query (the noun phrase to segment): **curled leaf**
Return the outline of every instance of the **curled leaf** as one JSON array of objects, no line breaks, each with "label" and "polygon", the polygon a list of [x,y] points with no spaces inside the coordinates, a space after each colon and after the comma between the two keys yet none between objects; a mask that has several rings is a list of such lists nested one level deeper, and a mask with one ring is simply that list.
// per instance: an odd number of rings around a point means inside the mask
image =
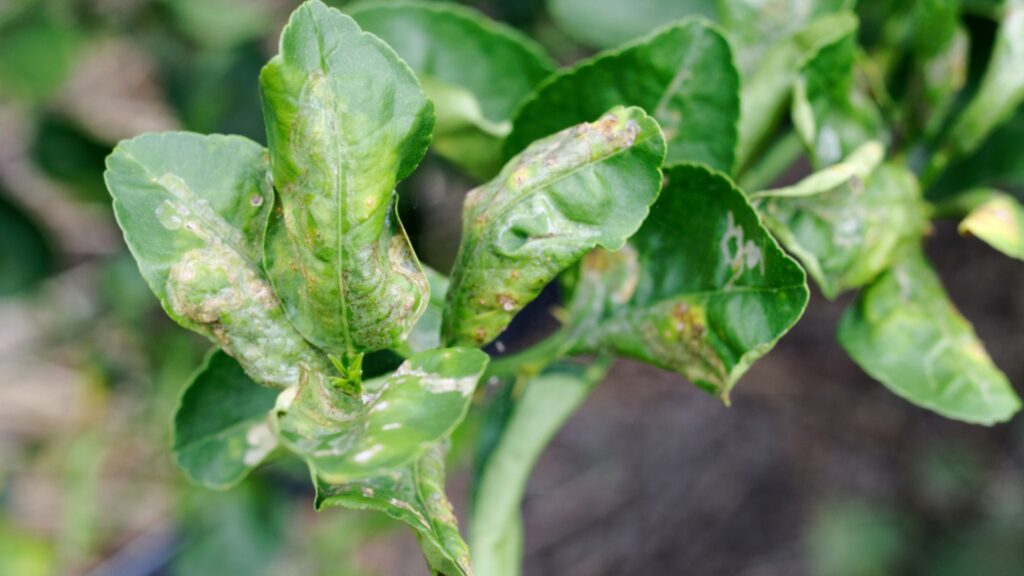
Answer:
[{"label": "curled leaf", "polygon": [[808,297],[805,275],[798,265],[779,248],[743,195],[726,176],[699,165],[682,164],[666,170],[667,185],[640,230],[629,241],[626,248],[615,253],[596,251],[583,261],[568,313],[578,352],[608,350],[678,372],[702,388],[728,398],[729,391],[751,363],[771,349],[803,313]]},{"label": "curled leaf", "polygon": [[314,0],[296,9],[281,36],[281,51],[261,71],[260,84],[278,206],[270,219],[265,246],[266,269],[292,323],[303,336],[332,355],[351,361],[361,353],[396,346],[409,332],[428,302],[428,284],[394,210],[394,185],[412,171],[425,153],[433,124],[433,110],[412,72],[382,40],[360,30],[352,19]]},{"label": "curled leaf", "polygon": [[664,140],[656,122],[640,109],[617,107],[595,122],[582,124],[538,141],[508,163],[494,180],[468,193],[463,212],[463,238],[452,274],[443,320],[443,340],[449,344],[482,346],[493,339],[506,327],[513,315],[539,294],[544,286],[595,246],[618,248],[640,225],[659,192],[661,177],[659,167],[665,154]]},{"label": "curled leaf", "polygon": [[146,134],[120,143],[107,160],[106,183],[113,197],[114,211],[142,275],[169,315],[177,322],[210,338],[238,360],[252,378],[263,385],[286,387],[298,382],[299,369],[328,370],[327,360],[292,328],[260,265],[263,233],[273,201],[265,149],[245,138],[230,136],[205,136],[189,133]]},{"label": "curled leaf", "polygon": [[316,506],[318,510],[329,507],[340,506],[352,509],[366,509],[380,511],[409,525],[414,531],[431,570],[438,576],[473,576],[468,548],[460,535],[452,507],[444,492],[444,450],[440,444],[429,447],[418,460],[383,475],[345,483],[332,483],[316,478]]},{"label": "curled leaf", "polygon": [[960,233],[966,235],[974,235],[1008,256],[1024,260],[1024,206],[1013,197],[1005,194],[995,193],[980,205],[974,208],[959,226]]},{"label": "curled leaf", "polygon": [[445,438],[464,417],[473,391],[487,364],[488,356],[479,350],[452,348],[419,353],[406,360],[395,372],[377,381],[364,382],[368,395],[364,398],[354,397],[335,387],[332,379],[319,373],[306,372],[298,387],[286,390],[278,397],[274,421],[275,429],[285,446],[305,459],[317,477],[333,483],[346,482],[381,474],[416,459],[428,446]]},{"label": "curled leaf", "polygon": [[839,340],[848,353],[868,374],[882,382],[890,390],[914,404],[934,411],[947,417],[968,422],[989,425],[1007,420],[1020,409],[1020,401],[1006,377],[992,362],[969,322],[964,319],[949,300],[938,279],[918,247],[912,245],[903,251],[893,267],[862,292],[845,313],[839,326]]}]

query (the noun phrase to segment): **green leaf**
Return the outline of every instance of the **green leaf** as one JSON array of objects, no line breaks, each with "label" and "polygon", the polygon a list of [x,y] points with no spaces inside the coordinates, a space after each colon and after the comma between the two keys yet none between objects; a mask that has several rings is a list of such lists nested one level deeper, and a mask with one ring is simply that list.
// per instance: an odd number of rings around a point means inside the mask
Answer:
[{"label": "green leaf", "polygon": [[487,178],[494,175],[501,166],[501,144],[511,127],[510,121],[520,102],[542,80],[554,71],[554,65],[539,45],[514,29],[491,20],[474,10],[451,4],[413,1],[360,4],[348,11],[363,29],[382,38],[402,57],[417,74],[427,95],[434,104],[437,118],[432,146],[439,154],[478,177]]},{"label": "green leaf", "polygon": [[444,450],[439,444],[429,448],[419,459],[388,474],[347,483],[330,483],[316,478],[316,506],[317,510],[338,505],[353,509],[369,509],[383,512],[413,528],[425,556],[434,574],[442,576],[471,576],[473,572],[470,563],[469,550],[459,534],[456,518],[444,491]]},{"label": "green leaf", "polygon": [[756,66],[743,76],[741,99],[742,109],[739,126],[739,140],[736,153],[736,165],[741,168],[745,167],[783,117],[801,65],[822,48],[857,30],[858,22],[856,16],[847,11],[818,17],[806,26],[773,46],[759,60]]},{"label": "green leaf", "polygon": [[785,247],[796,256],[819,285],[829,300],[846,290],[867,284],[890,265],[898,249],[906,240],[919,238],[926,228],[925,210],[914,174],[895,164],[882,164],[882,146],[876,142],[870,142],[857,150],[845,161],[813,174],[794,186],[760,192],[752,195],[766,225]]},{"label": "green leaf", "polygon": [[44,101],[62,86],[82,50],[83,40],[81,32],[72,25],[71,19],[63,17],[58,6],[34,1],[21,10],[12,8],[16,13],[10,20],[0,23],[0,75],[0,96],[12,97],[26,101],[31,104]]},{"label": "green leaf", "polygon": [[493,339],[505,328],[515,313],[537,296],[549,281],[597,245],[617,249],[640,225],[659,192],[661,180],[659,168],[665,155],[665,144],[657,123],[640,109],[617,107],[595,122],[582,124],[537,142],[507,164],[497,178],[469,193],[464,204],[462,241],[453,270],[444,313],[442,340],[449,344],[482,346]]},{"label": "green leaf", "polygon": [[267,386],[287,387],[298,382],[300,367],[316,370],[330,369],[322,355],[299,335],[285,318],[284,311],[260,267],[261,242],[273,199],[266,153],[259,145],[242,137],[177,133],[147,134],[120,143],[107,159],[106,184],[113,197],[114,213],[145,280],[173,320],[206,336],[238,360],[253,379]]},{"label": "green leaf", "polygon": [[1014,198],[1006,194],[994,193],[990,198],[972,210],[959,226],[960,233],[964,235],[974,235],[1008,256],[1024,260],[1024,207]]},{"label": "green leaf", "polygon": [[992,362],[970,325],[950,302],[938,279],[918,247],[910,246],[890,270],[860,294],[843,316],[839,329],[839,341],[853,359],[869,374],[895,393],[912,403],[951,418],[972,423],[989,425],[1009,419],[1020,407],[1020,401],[1006,377]]},{"label": "green leaf", "polygon": [[716,12],[716,0],[604,0],[597,2],[586,0],[547,0],[547,6],[552,18],[561,29],[574,39],[584,44],[598,48],[614,47],[645,34],[665,23],[691,16],[701,16],[714,19]]},{"label": "green leaf", "polygon": [[607,349],[682,374],[698,386],[726,398],[734,384],[756,359],[767,353],[802,314],[809,295],[802,269],[779,248],[743,195],[726,176],[699,165],[682,164],[666,170],[667,184],[645,223],[622,251],[611,253],[598,251],[585,258],[569,310],[571,329],[578,340],[576,352]]},{"label": "green leaf", "polygon": [[174,416],[174,453],[177,464],[190,480],[211,489],[226,489],[235,485],[264,460],[279,444],[270,426],[269,414],[274,405],[277,394],[273,390],[259,386],[248,377],[237,361],[221,351],[214,349],[186,388]]},{"label": "green leaf", "polygon": [[792,107],[792,117],[795,128],[809,150],[812,161],[819,168],[837,163],[864,143],[882,136],[882,121],[879,111],[856,87],[854,69],[857,46],[855,29],[822,48],[801,67],[795,83]]},{"label": "green leaf", "polygon": [[278,206],[270,219],[265,246],[266,269],[292,323],[301,334],[328,353],[352,362],[360,353],[393,347],[407,335],[427,304],[428,284],[394,209],[395,184],[413,170],[426,151],[433,123],[433,111],[410,68],[381,40],[360,30],[351,18],[315,0],[303,4],[294,12],[281,37],[281,52],[262,69],[260,84]]},{"label": "green leaf", "polygon": [[471,549],[477,576],[519,576],[522,551],[522,531],[520,507],[530,472],[542,452],[556,433],[599,381],[604,371],[593,374],[568,366],[556,366],[524,384],[496,445],[483,464],[477,486],[471,518]]},{"label": "green leaf", "polygon": [[946,155],[960,156],[974,151],[992,130],[1010,118],[1016,109],[1024,100],[1024,29],[1024,0],[1007,0],[1003,8],[1002,21],[989,63],[979,89],[966,108],[959,116],[948,137]]},{"label": "green leaf", "polygon": [[667,163],[687,160],[706,163],[727,172],[732,170],[737,139],[737,123],[739,116],[739,79],[728,43],[716,27],[702,21],[689,20],[664,28],[620,49],[601,53],[551,77],[525,102],[514,120],[513,129],[506,143],[506,157],[517,153],[536,140],[578,123],[591,120],[616,105],[641,106],[660,123],[668,144]]},{"label": "green leaf", "polygon": [[851,0],[817,0],[809,2],[802,0],[777,0],[769,3],[762,0],[719,0],[720,22],[727,31],[735,53],[738,67],[744,75],[751,74],[769,51],[786,38],[809,24],[814,18],[843,10],[853,8]]},{"label": "green leaf", "polygon": [[375,476],[416,459],[428,446],[445,438],[464,417],[473,391],[487,364],[488,356],[476,349],[450,348],[419,353],[406,360],[394,373],[379,380],[364,382],[368,396],[356,398],[335,387],[332,379],[316,372],[305,372],[298,387],[286,390],[278,397],[274,427],[284,445],[305,459],[316,476],[328,482],[337,483]]}]

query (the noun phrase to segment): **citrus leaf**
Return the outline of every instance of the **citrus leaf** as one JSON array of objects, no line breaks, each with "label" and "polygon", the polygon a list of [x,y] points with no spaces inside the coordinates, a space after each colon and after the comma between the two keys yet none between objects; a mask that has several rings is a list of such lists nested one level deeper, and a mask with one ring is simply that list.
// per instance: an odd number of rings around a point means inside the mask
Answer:
[{"label": "citrus leaf", "polygon": [[220,350],[214,350],[186,388],[174,416],[174,453],[177,464],[190,480],[211,489],[227,489],[239,482],[277,447],[278,443],[270,427],[269,416],[277,395],[273,390],[259,386],[248,377],[238,362]]},{"label": "citrus leaf", "polygon": [[463,212],[463,237],[451,277],[443,319],[442,340],[449,344],[482,346],[499,335],[517,311],[534,299],[548,282],[594,247],[618,248],[640,225],[659,192],[661,177],[659,169],[666,147],[657,123],[639,108],[617,107],[595,122],[578,125],[537,142],[507,164],[494,180],[468,193]]},{"label": "citrus leaf", "polygon": [[1024,206],[1014,198],[1006,194],[994,193],[991,197],[972,210],[959,226],[960,234],[975,236],[1007,255],[1024,261]]},{"label": "citrus leaf", "polygon": [[791,113],[795,128],[807,147],[814,165],[820,167],[835,164],[866,142],[880,138],[882,134],[882,121],[879,111],[858,89],[855,82],[854,67],[857,45],[855,28],[833,42],[823,46],[802,65],[795,83]]},{"label": "citrus leaf", "polygon": [[449,284],[449,280],[446,276],[427,266],[423,266],[430,286],[430,298],[426,310],[414,326],[403,346],[398,349],[404,356],[408,357],[416,353],[441,347],[440,336],[444,306]]},{"label": "citrus leaf", "polygon": [[512,156],[536,140],[578,123],[591,120],[617,104],[642,107],[661,124],[668,146],[667,163],[687,160],[703,162],[727,172],[732,169],[736,144],[739,113],[739,80],[728,43],[717,28],[703,21],[688,20],[657,31],[620,49],[603,52],[568,69],[549,77],[523,105],[513,123],[513,130],[506,143],[506,156]]},{"label": "citrus leaf", "polygon": [[857,29],[858,23],[856,16],[848,11],[819,16],[803,28],[772,46],[760,59],[755,67],[743,76],[741,99],[742,108],[739,126],[739,139],[736,152],[737,166],[742,168],[748,165],[753,157],[784,115],[800,66],[822,48],[851,33]]},{"label": "citrus leaf", "polygon": [[416,459],[428,446],[445,438],[464,417],[473,391],[487,364],[488,356],[476,349],[452,348],[419,353],[406,360],[395,372],[377,381],[363,382],[369,396],[362,398],[354,397],[335,387],[332,379],[316,372],[305,372],[299,386],[281,392],[275,408],[274,427],[283,444],[292,451],[305,459],[317,477],[334,484],[378,475]]},{"label": "citrus leaf", "polygon": [[407,335],[427,304],[428,284],[394,209],[394,185],[412,171],[425,153],[433,124],[433,110],[408,66],[382,40],[361,31],[351,18],[315,0],[298,7],[282,33],[280,51],[261,71],[260,84],[278,206],[268,224],[264,264],[289,318],[302,335],[328,353],[351,362],[361,353],[395,346]]},{"label": "citrus leaf", "polygon": [[539,45],[514,29],[494,21],[474,10],[451,4],[414,1],[360,3],[348,11],[363,29],[382,38],[402,57],[417,74],[427,95],[434,104],[437,118],[432,146],[439,154],[478,177],[487,178],[497,172],[501,164],[501,143],[511,127],[510,121],[521,100],[542,80],[554,70],[554,65]]},{"label": "citrus leaf", "polygon": [[525,383],[508,419],[502,428],[496,445],[483,463],[477,485],[471,517],[471,549],[477,576],[518,576],[521,560],[522,532],[520,508],[529,475],[536,461],[555,434],[601,379],[604,371],[594,376],[575,366],[555,366]]},{"label": "citrus leaf", "polygon": [[891,268],[861,293],[844,314],[839,327],[839,340],[851,357],[869,374],[895,393],[912,403],[951,418],[968,422],[989,425],[1009,419],[1020,407],[1020,401],[1004,374],[994,365],[971,327],[949,300],[938,279],[918,247],[911,245]]},{"label": "citrus leaf", "polygon": [[113,198],[114,213],[145,280],[173,320],[206,336],[238,360],[252,378],[263,385],[285,387],[298,383],[299,369],[329,370],[327,360],[292,328],[260,265],[263,233],[273,201],[265,149],[243,137],[173,133],[147,134],[120,143],[107,159],[106,184]]},{"label": "citrus leaf", "polygon": [[957,157],[974,151],[992,130],[1009,119],[1024,100],[1024,0],[1007,0],[1002,8],[1002,20],[988,65],[977,92],[959,117],[948,135],[948,154]]},{"label": "citrus leaf", "polygon": [[609,48],[643,35],[667,22],[690,16],[701,16],[714,19],[716,12],[716,0],[604,0],[597,2],[586,0],[547,0],[547,7],[555,23],[572,38],[584,44],[598,48]]},{"label": "citrus leaf", "polygon": [[917,239],[927,227],[924,207],[915,177],[907,170],[894,164],[880,164],[883,148],[876,142],[869,142],[857,150],[845,161],[813,174],[794,186],[755,193],[752,197],[767,226],[785,247],[796,256],[819,285],[824,295],[831,299],[846,290],[866,285],[890,265],[900,246],[910,239]]},{"label": "citrus leaf", "polygon": [[352,509],[381,511],[413,528],[432,573],[438,576],[472,576],[469,551],[458,530],[457,520],[444,490],[444,450],[439,444],[428,448],[418,460],[384,475],[346,483],[330,483],[318,478],[316,482],[316,509],[338,506]]},{"label": "citrus leaf", "polygon": [[678,372],[697,385],[726,399],[736,380],[784,334],[802,314],[809,297],[804,273],[796,262],[786,255],[764,228],[742,192],[725,176],[700,165],[682,164],[666,170],[667,185],[641,228],[618,253],[596,251],[584,259],[568,313],[578,352],[608,350]]}]

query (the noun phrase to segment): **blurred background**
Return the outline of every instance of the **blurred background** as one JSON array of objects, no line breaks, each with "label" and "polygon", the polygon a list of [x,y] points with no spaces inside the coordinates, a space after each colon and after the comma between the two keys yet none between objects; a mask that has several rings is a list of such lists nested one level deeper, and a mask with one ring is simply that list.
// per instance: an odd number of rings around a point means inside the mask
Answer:
[{"label": "blurred background", "polygon": [[[0,575],[249,575],[414,576],[427,573],[411,533],[383,516],[340,510],[314,514],[306,471],[295,462],[274,462],[228,493],[216,493],[189,486],[170,461],[170,420],[179,394],[209,344],[168,320],[139,276],[115,226],[102,177],[103,159],[118,140],[146,131],[177,129],[240,134],[264,142],[256,74],[276,49],[276,37],[295,0],[0,0]],[[834,338],[836,322],[849,297],[830,303],[815,293],[805,319],[739,383],[730,409],[672,374],[621,361],[545,452],[531,480],[525,503],[526,575],[586,576],[648,574],[767,576],[1018,576],[1024,573],[1024,418],[993,429],[955,423],[913,407],[870,380],[842,353]],[[955,303],[973,322],[996,362],[1017,385],[1024,382],[1024,267],[974,240],[958,238],[953,223],[939,223],[927,245]],[[462,197],[475,183],[430,155],[402,189],[404,217],[424,262],[446,271],[454,256]],[[563,22],[539,0],[493,0],[474,4],[490,16],[526,30],[564,64],[590,52],[572,39],[600,35],[602,43],[617,43],[673,17],[639,0],[611,31],[590,22]],[[464,520],[470,458],[466,449],[454,451],[449,490]],[[551,324],[548,300],[530,308],[510,339],[534,337]],[[900,2],[860,2],[864,39],[880,36],[879,6]],[[1024,145],[1024,110],[993,138]],[[973,47],[990,45],[994,23],[968,19]]]}]

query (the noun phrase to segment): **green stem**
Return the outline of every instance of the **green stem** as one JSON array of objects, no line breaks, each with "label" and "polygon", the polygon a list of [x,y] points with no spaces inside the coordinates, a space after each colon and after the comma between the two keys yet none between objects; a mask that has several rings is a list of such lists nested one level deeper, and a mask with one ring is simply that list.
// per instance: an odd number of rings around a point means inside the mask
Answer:
[{"label": "green stem", "polygon": [[497,377],[524,375],[531,376],[540,373],[544,368],[567,355],[571,349],[574,343],[569,330],[562,328],[538,343],[522,351],[492,360],[484,377],[499,376]]}]

